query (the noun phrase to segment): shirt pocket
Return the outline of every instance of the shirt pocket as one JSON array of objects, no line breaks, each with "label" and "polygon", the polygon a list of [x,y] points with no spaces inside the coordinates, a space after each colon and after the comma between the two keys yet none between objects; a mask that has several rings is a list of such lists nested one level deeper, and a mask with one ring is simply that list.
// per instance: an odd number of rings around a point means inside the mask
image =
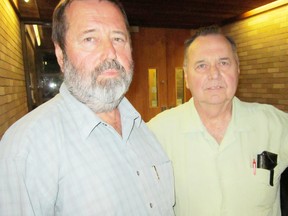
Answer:
[{"label": "shirt pocket", "polygon": [[260,168],[256,168],[254,176],[255,176],[255,181],[260,184],[264,186],[271,187],[271,188],[276,187],[278,186],[281,174],[281,170],[280,172],[279,167],[278,164],[274,169],[273,171],[271,170]]},{"label": "shirt pocket", "polygon": [[257,168],[253,179],[254,179],[253,183],[252,188],[255,192],[255,201],[259,202],[259,204],[263,205],[270,206],[274,203],[277,196],[277,193],[279,185],[279,177],[276,170],[274,170],[273,181],[273,186],[270,184],[271,172],[272,171],[264,169],[258,168]]},{"label": "shirt pocket", "polygon": [[[164,161],[166,162],[156,164],[151,166],[150,170],[152,173],[155,185],[158,190],[159,195],[161,198],[162,202],[164,202],[162,206],[166,206],[168,207],[170,212],[175,202],[174,185],[174,177],[173,172],[172,165],[171,161]],[[164,213],[168,211],[168,210],[167,208],[166,210],[162,209]]]}]

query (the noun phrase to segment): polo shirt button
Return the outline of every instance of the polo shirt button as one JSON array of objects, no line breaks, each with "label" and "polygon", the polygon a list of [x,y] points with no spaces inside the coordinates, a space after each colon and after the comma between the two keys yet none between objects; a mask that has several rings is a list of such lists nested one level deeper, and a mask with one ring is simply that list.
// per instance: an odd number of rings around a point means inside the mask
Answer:
[{"label": "polo shirt button", "polygon": [[152,203],[149,204],[151,209],[152,207],[153,209],[153,204]]}]

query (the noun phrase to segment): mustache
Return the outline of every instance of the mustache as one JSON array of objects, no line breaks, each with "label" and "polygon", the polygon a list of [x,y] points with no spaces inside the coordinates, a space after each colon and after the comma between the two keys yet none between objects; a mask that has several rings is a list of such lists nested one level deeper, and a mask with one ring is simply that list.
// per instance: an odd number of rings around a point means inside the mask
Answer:
[{"label": "mustache", "polygon": [[105,70],[114,69],[118,71],[119,72],[123,73],[123,72],[125,73],[126,72],[125,68],[121,65],[119,61],[115,59],[111,60],[107,60],[107,59],[105,60],[99,65],[95,68],[95,72],[98,74],[100,74],[104,72]]}]

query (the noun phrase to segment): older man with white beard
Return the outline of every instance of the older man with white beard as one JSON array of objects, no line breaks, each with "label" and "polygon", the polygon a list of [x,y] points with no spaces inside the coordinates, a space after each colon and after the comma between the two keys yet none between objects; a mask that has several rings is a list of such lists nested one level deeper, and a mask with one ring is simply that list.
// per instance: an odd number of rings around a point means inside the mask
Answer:
[{"label": "older man with white beard", "polygon": [[118,215],[122,216],[173,215],[174,194],[173,189],[173,177],[171,163],[136,111],[124,96],[132,80],[133,66],[130,36],[128,30],[128,23],[124,10],[116,0],[64,0],[59,3],[54,12],[53,19],[53,38],[57,59],[64,76],[64,81],[57,96],[25,116],[8,129],[0,143],[0,215],[44,216],[53,215],[74,216]]}]

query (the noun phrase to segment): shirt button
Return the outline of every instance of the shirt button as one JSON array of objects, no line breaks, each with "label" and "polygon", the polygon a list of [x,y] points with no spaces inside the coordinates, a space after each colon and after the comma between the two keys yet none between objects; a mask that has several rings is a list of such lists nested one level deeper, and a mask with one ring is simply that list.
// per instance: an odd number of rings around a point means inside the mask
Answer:
[{"label": "shirt button", "polygon": [[139,177],[140,173],[140,172],[138,171],[136,172]]},{"label": "shirt button", "polygon": [[149,204],[151,209],[152,207],[153,209],[153,204],[152,203]]}]

